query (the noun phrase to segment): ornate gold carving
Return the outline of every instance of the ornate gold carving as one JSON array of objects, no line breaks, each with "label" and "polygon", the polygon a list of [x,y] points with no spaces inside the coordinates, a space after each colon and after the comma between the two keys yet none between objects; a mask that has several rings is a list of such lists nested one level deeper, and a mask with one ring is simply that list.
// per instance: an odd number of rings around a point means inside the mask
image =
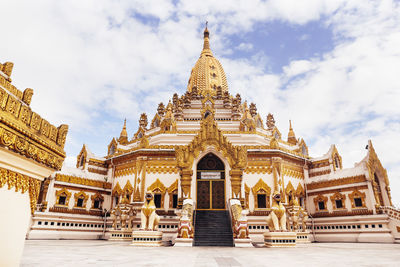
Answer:
[{"label": "ornate gold carving", "polygon": [[[84,191],[80,191],[80,192],[74,194],[74,198],[75,202],[74,204],[74,208],[84,208],[86,207],[86,203],[88,198],[88,196]],[[83,203],[82,207],[78,207],[78,199],[83,199]]]},{"label": "ornate gold carving", "polygon": [[371,140],[369,140],[368,143],[368,158],[367,165],[369,176],[369,180],[372,181],[373,185],[375,200],[378,206],[383,206],[384,204],[385,203],[380,203],[379,192],[378,187],[377,189],[378,184],[374,181],[376,172],[378,179],[383,180],[386,185],[386,187],[384,187],[386,190],[390,204],[391,205],[392,205],[392,201],[390,193],[389,181],[387,173],[387,171],[382,165],[378,157],[372,144]]},{"label": "ornate gold carving", "polygon": [[132,185],[129,180],[128,180],[123,189],[123,192],[124,196],[128,196],[127,195],[131,196],[133,194],[134,190],[133,186]]},{"label": "ornate gold carving", "polygon": [[336,172],[337,169],[342,169],[342,158],[339,154],[337,149],[336,146],[333,146],[333,150],[331,155],[333,163],[333,168]]},{"label": "ornate gold carving", "polygon": [[11,75],[14,64],[11,62],[5,62],[4,64],[0,64],[0,71],[1,71],[6,75],[8,76],[8,80],[11,81],[10,77]]},{"label": "ornate gold carving", "polygon": [[312,215],[312,217],[316,218],[329,217],[351,216],[362,215],[371,215],[373,214],[373,210],[363,209],[358,209],[350,211],[346,210],[342,210],[331,212],[324,212],[318,213],[318,212]]},{"label": "ornate gold carving", "polygon": [[150,128],[152,129],[153,128],[160,127],[162,117],[161,119],[161,117],[157,112],[156,114],[152,120]]},{"label": "ornate gold carving", "polygon": [[108,171],[107,170],[103,170],[92,168],[90,168],[89,166],[88,171],[92,173],[96,173],[102,175],[107,175]]},{"label": "ornate gold carving", "polygon": [[279,144],[276,138],[274,137],[272,137],[270,141],[270,145],[269,145],[271,149],[279,149]]},{"label": "ornate gold carving", "polygon": [[291,182],[289,181],[287,185],[286,184],[285,192],[288,197],[289,195],[295,192],[295,190]]},{"label": "ornate gold carving", "polygon": [[167,191],[169,195],[169,207],[172,208],[173,208],[173,197],[174,193],[176,196],[178,193],[178,179],[176,179],[175,182],[172,183],[167,189]]},{"label": "ornate gold carving", "polygon": [[[345,202],[346,196],[340,193],[341,192],[336,192],[330,197],[331,203],[332,201],[332,206],[334,210],[340,209],[344,209],[346,208],[345,206]],[[342,207],[340,208],[339,209],[336,205],[336,200],[341,200],[342,204]]]},{"label": "ornate gold carving", "polygon": [[2,86],[10,92],[19,99],[21,100],[23,95],[22,91],[18,90],[15,86],[11,84],[11,79],[7,79],[4,77],[0,75],[0,85]]},{"label": "ornate gold carving", "polygon": [[193,172],[192,170],[188,169],[183,169],[180,174],[181,174],[181,183],[182,193],[184,198],[189,198],[191,197],[191,193],[190,189],[191,187],[191,183]]},{"label": "ornate gold carving", "polygon": [[[65,156],[63,149],[63,145],[58,145],[49,137],[49,133],[52,126],[38,115],[30,110],[29,106],[22,104],[22,100],[29,102],[29,95],[31,98],[33,92],[32,89],[25,90],[25,98],[22,93],[10,84],[1,76],[0,79],[0,84],[14,95],[8,94],[8,92],[0,88],[0,136],[1,144],[9,149],[31,158],[38,162],[55,169],[60,169]],[[66,136],[68,126],[64,132]],[[17,143],[13,144],[16,139]]]},{"label": "ornate gold carving", "polygon": [[29,191],[30,202],[31,212],[33,214],[35,210],[39,194],[40,188],[40,181],[36,179],[21,174],[10,170],[5,169],[0,167],[0,189],[7,184],[9,191],[14,187],[16,192],[20,191],[23,195],[27,191]]},{"label": "ornate gold carving", "polygon": [[30,108],[24,105],[22,107],[21,105],[20,115],[19,113],[19,118],[23,123],[28,124],[30,123],[31,115],[31,113]]},{"label": "ornate gold carving", "polygon": [[0,124],[0,140],[2,145],[8,148],[33,159],[48,166],[56,169],[60,169],[65,155],[63,154],[55,153],[29,142],[30,141],[24,141],[28,139],[28,138],[10,131],[4,128]]},{"label": "ornate gold carving", "polygon": [[[200,130],[199,134],[195,136],[191,143],[186,146],[177,146],[175,149],[176,153],[177,165],[181,170],[181,184],[184,195],[189,194],[192,174],[191,167],[195,158],[197,158],[200,152],[205,150],[209,146],[213,146],[218,151],[222,152],[223,156],[226,157],[231,168],[231,175],[232,193],[238,197],[239,197],[240,193],[242,174],[247,164],[247,150],[245,146],[233,146],[229,141],[222,133],[215,122],[213,114],[211,112],[209,115],[204,117],[200,124]],[[182,174],[185,169],[185,175]]]},{"label": "ornate gold carving", "polygon": [[252,132],[255,133],[256,129],[256,125],[255,121],[250,113],[249,109],[247,107],[246,101],[244,105],[245,106],[245,110],[241,119],[240,125],[239,130],[240,128],[240,131],[248,132]]},{"label": "ornate gold carving", "polygon": [[10,95],[9,95],[6,107],[6,111],[11,114],[15,117],[17,118],[18,116],[21,105],[21,104],[17,99]]},{"label": "ornate gold carving", "polygon": [[[366,208],[365,200],[366,194],[357,190],[355,190],[350,194],[348,195],[350,200],[351,200],[352,206],[353,209],[362,208]],[[360,207],[356,207],[354,199],[356,198],[361,198],[362,204],[362,206]]]},{"label": "ornate gold carving", "polygon": [[366,182],[366,177],[363,175],[358,175],[360,176],[356,176],[341,178],[332,180],[317,182],[313,182],[307,185],[308,190],[312,190],[321,188],[337,186],[342,185],[352,184],[357,183]]},{"label": "ornate gold carving", "polygon": [[71,176],[62,174],[56,174],[55,180],[58,181],[70,183],[75,184],[83,185],[101,188],[106,189],[111,189],[111,183],[95,180],[79,177],[75,176]]},{"label": "ornate gold carving", "polygon": [[151,191],[152,192],[157,191],[163,193],[165,193],[167,188],[164,185],[159,179],[155,179],[157,180],[151,185],[147,188],[147,191]]},{"label": "ornate gold carving", "polygon": [[167,191],[167,189],[162,182],[158,179],[156,179],[156,181],[147,188],[147,191],[149,191],[153,193],[154,194],[160,193],[161,195],[161,207],[164,207],[164,200],[165,194]]},{"label": "ornate gold carving", "polygon": [[330,173],[332,171],[329,169],[325,170],[316,172],[309,173],[309,177],[311,178],[317,176],[325,175]]},{"label": "ornate gold carving", "polygon": [[[318,211],[327,211],[327,203],[328,197],[321,195],[319,195],[312,200],[314,200],[315,210]],[[324,202],[324,209],[319,209],[319,205],[317,204],[320,202]]]},{"label": "ornate gold carving", "polygon": [[244,184],[245,196],[245,206],[247,210],[249,207],[249,203],[250,187],[246,184]]},{"label": "ornate gold carving", "polygon": [[266,183],[260,178],[258,182],[253,186],[251,190],[252,190],[254,196],[255,196],[260,193],[266,194],[268,196],[272,195],[271,194],[271,189],[268,185],[267,183]]},{"label": "ornate gold carving", "polygon": [[119,182],[117,182],[112,191],[112,195],[115,196],[121,196],[123,192],[119,184]]},{"label": "ornate gold carving", "polygon": [[37,131],[39,131],[40,127],[41,118],[40,115],[34,112],[32,113],[32,117],[31,121],[30,126]]},{"label": "ornate gold carving", "polygon": [[270,113],[268,113],[267,118],[267,129],[269,130],[273,130],[275,126],[275,121],[273,115]]},{"label": "ornate gold carving", "polygon": [[[8,96],[7,92],[1,88],[0,89],[0,108],[3,109],[5,108],[7,102]],[[3,79],[5,78],[0,76],[0,80]]]},{"label": "ornate gold carving", "polygon": [[299,183],[297,188],[296,191],[296,196],[300,198],[301,197],[305,197],[305,192],[303,186],[302,187],[301,183]]},{"label": "ornate gold carving", "polygon": [[[65,188],[60,189],[62,190],[57,190],[56,193],[56,203],[55,205],[59,206],[63,206],[68,207],[69,201],[71,196],[71,192],[70,192]],[[65,203],[64,205],[58,204],[60,201],[60,197],[63,196],[67,199],[65,199]]]},{"label": "ornate gold carving", "polygon": [[328,159],[323,159],[325,160],[313,161],[310,163],[310,169],[314,169],[328,166],[330,165]]},{"label": "ornate gold carving", "polygon": [[282,173],[283,175],[293,177],[293,178],[304,179],[304,172],[302,167],[290,165],[285,164],[284,166],[283,164],[283,169]]},{"label": "ornate gold carving", "polygon": [[253,195],[255,196],[260,193],[266,194],[268,196],[272,195],[271,194],[271,187],[269,187],[267,183],[262,180],[264,179],[260,179],[253,187],[251,190],[252,192],[253,190]]},{"label": "ornate gold carving", "polygon": [[195,136],[191,143],[186,146],[176,146],[176,152],[177,164],[180,169],[191,167],[195,157],[196,159],[200,152],[205,150],[207,146],[214,146],[217,151],[221,151],[224,157],[226,157],[232,169],[239,169],[243,170],[247,164],[247,150],[245,146],[233,146],[230,142],[222,133],[215,122],[214,118],[211,114],[201,121],[199,134]]},{"label": "ornate gold carving", "polygon": [[29,88],[26,88],[23,93],[22,101],[25,102],[28,106],[30,105],[33,94],[33,89]]},{"label": "ornate gold carving", "polygon": [[272,172],[272,167],[270,162],[264,161],[249,161],[247,166],[244,172],[249,174],[267,174],[265,173],[271,174]]},{"label": "ornate gold carving", "polygon": [[68,130],[68,125],[63,124],[58,127],[57,144],[64,148],[65,143],[66,139],[66,137]]},{"label": "ornate gold carving", "polygon": [[168,187],[167,191],[170,195],[171,194],[175,192],[177,192],[178,188],[178,179],[176,179],[175,182],[174,182],[169,186],[171,187]]},{"label": "ornate gold carving", "polygon": [[317,195],[322,194],[326,194],[324,195],[331,194],[332,194],[336,192],[344,192],[357,190],[361,190],[368,189],[368,185],[366,184],[364,185],[359,186],[343,187],[339,189],[335,189],[323,190],[315,192],[310,192],[306,195],[308,195],[308,197]]},{"label": "ornate gold carving", "polygon": [[95,193],[95,194],[91,196],[91,200],[92,204],[91,209],[95,209],[94,207],[95,201],[99,201],[99,205],[98,209],[102,210],[102,204],[104,200],[104,197],[98,192]]}]

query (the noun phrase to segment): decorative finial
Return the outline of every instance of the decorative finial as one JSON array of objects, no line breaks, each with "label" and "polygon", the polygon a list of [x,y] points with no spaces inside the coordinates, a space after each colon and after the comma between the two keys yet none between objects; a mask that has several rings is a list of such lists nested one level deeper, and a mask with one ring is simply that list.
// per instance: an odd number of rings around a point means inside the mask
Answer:
[{"label": "decorative finial", "polygon": [[121,131],[120,136],[118,139],[118,141],[122,144],[126,144],[128,141],[128,136],[126,128],[126,118],[125,118],[123,127]]},{"label": "decorative finial", "polygon": [[210,48],[209,39],[208,22],[207,20],[204,32],[204,40],[203,49],[201,55],[212,56],[214,56],[213,55]]},{"label": "decorative finial", "polygon": [[297,140],[295,136],[295,134],[292,127],[291,120],[289,120],[290,127],[289,128],[288,139],[288,143],[295,145],[297,144]]}]

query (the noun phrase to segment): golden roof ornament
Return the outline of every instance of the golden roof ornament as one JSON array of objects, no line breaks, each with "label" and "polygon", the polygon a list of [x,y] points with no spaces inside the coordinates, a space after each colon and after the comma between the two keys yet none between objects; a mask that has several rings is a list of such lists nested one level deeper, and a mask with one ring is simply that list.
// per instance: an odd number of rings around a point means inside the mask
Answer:
[{"label": "golden roof ornament", "polygon": [[256,105],[255,103],[251,103],[250,106],[250,113],[253,117],[257,115],[257,110]]},{"label": "golden roof ornament", "polygon": [[164,116],[165,110],[164,104],[162,102],[160,103],[159,104],[157,110],[159,116],[162,116],[160,117]]},{"label": "golden roof ornament", "polygon": [[273,116],[270,112],[267,116],[267,126],[268,130],[273,130],[273,129],[275,126],[275,121]]},{"label": "golden roof ornament", "polygon": [[206,22],[206,26],[204,31],[203,33],[204,37],[203,48],[201,55],[213,56],[211,49],[210,50],[209,34],[208,27],[207,29],[208,22]]},{"label": "golden roof ornament", "polygon": [[126,128],[126,120],[125,118],[124,123],[123,128],[122,128],[119,139],[118,138],[119,143],[124,144],[128,143],[128,134]]},{"label": "golden roof ornament", "polygon": [[139,120],[139,124],[141,128],[146,129],[146,128],[148,124],[147,116],[146,113],[142,113],[140,118]]},{"label": "golden roof ornament", "polygon": [[295,134],[292,127],[291,120],[289,120],[290,126],[288,136],[288,143],[295,145],[297,144],[297,140],[295,136]]},{"label": "golden roof ornament", "polygon": [[226,78],[225,73],[219,61],[214,57],[210,47],[210,40],[209,38],[210,34],[206,25],[203,35],[204,37],[203,48],[199,58],[196,63],[192,70],[187,87],[187,91],[190,93],[197,91],[193,94],[192,98],[198,95],[205,95],[208,93],[213,96],[217,96],[217,91],[220,91],[219,95],[221,96],[226,91],[228,91],[228,87]]}]

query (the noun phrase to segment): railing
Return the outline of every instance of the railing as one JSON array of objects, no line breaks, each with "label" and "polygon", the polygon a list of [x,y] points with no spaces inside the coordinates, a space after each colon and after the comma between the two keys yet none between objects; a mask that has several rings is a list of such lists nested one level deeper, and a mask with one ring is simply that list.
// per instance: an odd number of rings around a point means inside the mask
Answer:
[{"label": "railing", "polygon": [[393,219],[400,220],[400,210],[394,207],[390,206],[382,206],[378,209],[381,211],[386,214],[391,218]]},{"label": "railing", "polygon": [[103,216],[103,211],[101,210],[91,210],[87,211],[86,209],[69,209],[66,207],[60,207],[54,206],[49,209],[50,212],[52,212],[66,213],[75,214],[88,215],[99,216]]},{"label": "railing", "polygon": [[350,211],[345,210],[345,211],[324,212],[319,212],[312,214],[311,214],[313,218],[330,217],[352,216],[363,215],[372,215],[373,213],[373,211],[365,208],[363,209],[358,209]]}]

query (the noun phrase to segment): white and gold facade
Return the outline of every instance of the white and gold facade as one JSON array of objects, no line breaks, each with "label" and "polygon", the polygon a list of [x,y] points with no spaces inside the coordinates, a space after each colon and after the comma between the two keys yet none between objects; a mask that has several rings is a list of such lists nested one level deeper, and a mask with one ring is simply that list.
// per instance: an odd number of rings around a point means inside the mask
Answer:
[{"label": "white and gold facade", "polygon": [[34,90],[27,88],[22,92],[11,83],[11,75],[13,68],[13,62],[0,63],[0,203],[0,213],[2,217],[0,221],[0,250],[2,254],[0,261],[0,266],[17,266],[22,253],[25,237],[30,225],[31,214],[36,210],[36,206],[40,193],[42,181],[55,171],[60,170],[65,157],[64,147],[68,129],[67,125],[54,126],[31,109],[30,105]]},{"label": "white and gold facade", "polygon": [[273,191],[280,187],[283,202],[288,208],[297,201],[309,214],[308,227],[313,239],[319,241],[384,242],[394,242],[400,238],[398,231],[400,227],[399,212],[392,207],[388,176],[377,156],[370,141],[367,156],[353,168],[342,169],[342,159],[334,145],[321,158],[313,158],[308,155],[308,148],[304,140],[296,138],[291,124],[286,141],[275,125],[273,115],[269,114],[264,122],[255,105],[242,100],[240,95],[233,96],[229,93],[227,80],[221,64],[214,56],[210,48],[209,33],[207,28],[204,32],[204,46],[199,58],[191,72],[186,93],[181,96],[175,93],[168,104],[159,103],[154,116],[150,117],[143,113],[140,117],[138,131],[129,137],[125,122],[119,137],[113,138],[108,147],[108,154],[104,157],[94,156],[85,145],[78,156],[76,168],[67,168],[50,176],[42,186],[40,206],[35,215],[29,238],[103,238],[112,226],[112,220],[104,215],[125,199],[133,203],[143,202],[146,191],[153,191],[158,213],[161,217],[159,229],[168,234],[167,238],[174,239],[177,231],[178,218],[175,212],[181,208],[183,199],[191,198],[194,202],[194,208],[200,210],[227,210],[229,200],[238,199],[244,208],[250,211],[248,216],[250,236],[257,243],[266,229],[265,217],[269,214]]}]

